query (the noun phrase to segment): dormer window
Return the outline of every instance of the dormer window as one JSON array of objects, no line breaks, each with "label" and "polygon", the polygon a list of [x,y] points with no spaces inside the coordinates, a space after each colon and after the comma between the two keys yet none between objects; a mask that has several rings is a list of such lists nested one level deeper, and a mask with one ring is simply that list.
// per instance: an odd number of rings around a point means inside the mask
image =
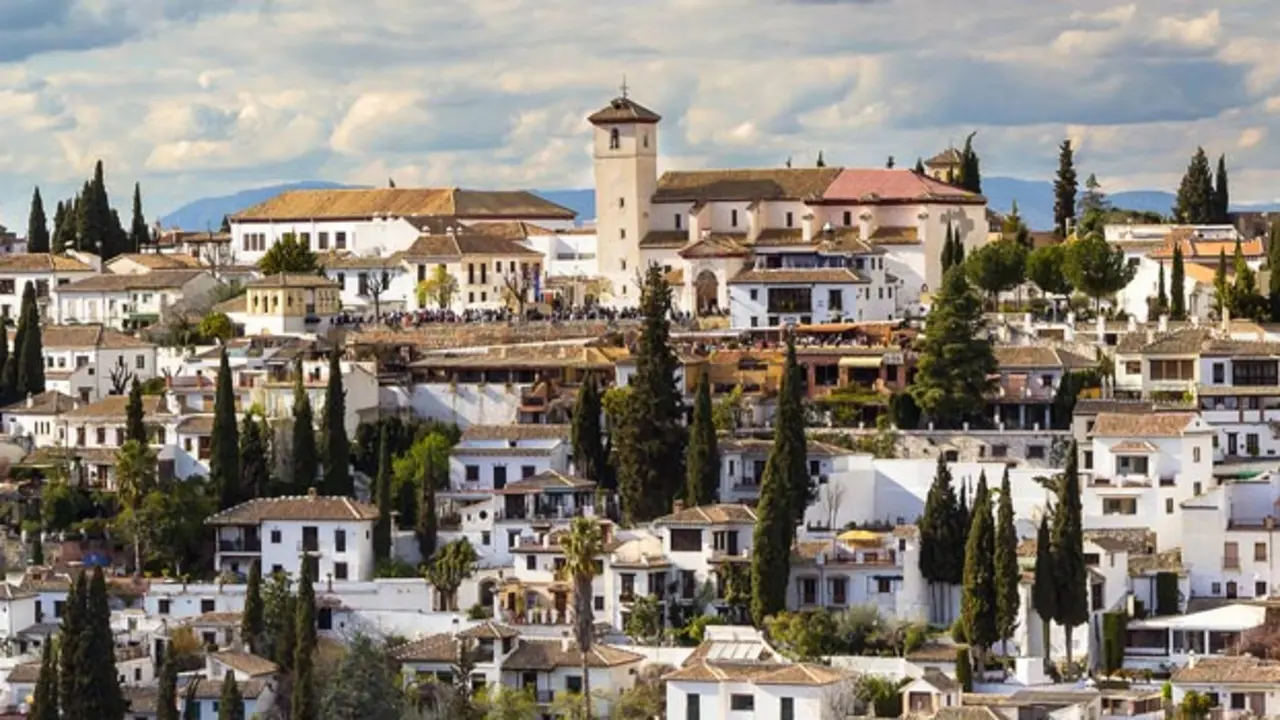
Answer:
[{"label": "dormer window", "polygon": [[618,128],[612,128],[610,131],[610,149],[615,150],[620,148],[620,134]]}]

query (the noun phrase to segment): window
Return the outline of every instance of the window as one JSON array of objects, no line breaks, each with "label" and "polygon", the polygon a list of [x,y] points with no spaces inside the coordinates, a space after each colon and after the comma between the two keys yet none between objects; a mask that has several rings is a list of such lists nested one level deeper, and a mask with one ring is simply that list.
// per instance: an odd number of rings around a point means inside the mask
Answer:
[{"label": "window", "polygon": [[847,210],[843,212],[842,224],[846,227],[851,226],[852,216],[852,212]]},{"label": "window", "polygon": [[779,716],[780,720],[795,720],[794,705],[794,699],[789,697],[784,697],[780,699],[780,707]]},{"label": "window", "polygon": [[620,148],[620,131],[616,128],[612,128],[610,132],[609,149],[616,150]]},{"label": "window", "polygon": [[1193,447],[1193,462],[1197,463],[1201,462],[1201,449],[1198,447]]},{"label": "window", "polygon": [[118,446],[123,446],[125,439],[125,434],[124,429],[117,427],[115,437],[115,444]]},{"label": "window", "polygon": [[523,465],[521,468],[521,478],[528,478],[536,474],[536,466],[532,465]]},{"label": "window", "polygon": [[301,244],[309,248],[310,248],[310,241],[311,237],[309,232],[300,233],[299,237]]},{"label": "window", "polygon": [[329,245],[329,232],[318,232],[317,237],[317,245],[320,250],[327,250]]},{"label": "window", "polygon": [[0,294],[6,294],[11,295],[15,294],[15,281],[11,279],[4,280],[0,280]]},{"label": "window", "polygon": [[495,466],[492,473],[493,477],[493,489],[498,490],[505,488],[507,479],[507,466]]},{"label": "window", "polygon": [[679,212],[674,215],[674,225],[676,230],[682,230],[682,216]]},{"label": "window", "polygon": [[1202,487],[1201,483],[1197,481],[1197,482],[1193,483],[1193,496],[1198,497],[1201,493]]},{"label": "window", "polygon": [[994,458],[1006,458],[1008,455],[1008,445],[1001,444],[991,445],[991,456]]},{"label": "window", "polygon": [[619,230],[619,239],[622,240],[626,240],[627,238],[626,230],[627,229],[623,228]]},{"label": "window", "polygon": [[1246,453],[1251,456],[1256,456],[1260,453],[1259,444],[1259,435],[1255,433],[1248,433],[1245,437],[1245,441]]},{"label": "window", "polygon": [[736,228],[738,225],[738,209],[732,209],[730,213],[730,226]]},{"label": "window", "polygon": [[1254,560],[1265,562],[1267,559],[1267,544],[1259,542],[1254,544]]},{"label": "window", "polygon": [[1102,509],[1103,515],[1136,515],[1137,507],[1136,498],[1103,498],[1102,503]]},{"label": "window", "polygon": [[202,613],[210,613],[215,611],[215,601],[211,599],[202,599],[200,607]]},{"label": "window", "polygon": [[146,359],[144,355],[137,355],[135,359],[135,365],[136,369],[146,369]]},{"label": "window", "polygon": [[785,226],[788,228],[792,228],[794,225],[794,218],[792,212],[788,211],[785,215]]},{"label": "window", "polygon": [[828,291],[828,309],[831,311],[843,311],[843,290],[832,289]]},{"label": "window", "polygon": [[1211,595],[1215,596],[1219,596],[1221,593],[1221,582],[1211,582]]},{"label": "window", "polygon": [[1186,381],[1194,379],[1194,361],[1189,359],[1183,360],[1174,360],[1150,360],[1150,379],[1158,381]]},{"label": "window", "polygon": [[1124,365],[1124,370],[1126,374],[1135,375],[1141,374],[1141,361],[1127,361]]},{"label": "window", "polygon": [[670,536],[671,551],[676,552],[700,552],[702,549],[701,530],[691,529],[671,529]]},{"label": "window", "polygon": [[1165,501],[1165,512],[1170,515],[1174,513],[1174,500],[1171,498],[1167,498]]},{"label": "window", "polygon": [[491,531],[482,531],[481,544],[486,547],[491,545]]},{"label": "window", "polygon": [[1088,450],[1083,452],[1082,459],[1082,465],[1084,470],[1091,470],[1093,467],[1093,452]]},{"label": "window", "polygon": [[[168,615],[171,610],[171,601],[167,599],[161,599],[158,604],[158,612],[162,615]],[[55,605],[55,614],[57,614],[57,608]]]},{"label": "window", "polygon": [[475,465],[467,465],[465,468],[465,478],[467,482],[479,482],[479,467]]},{"label": "window", "polygon": [[582,677],[579,675],[570,675],[565,677],[565,687],[568,692],[575,693],[581,693],[582,689]]},{"label": "window", "polygon": [[812,288],[767,288],[767,311],[772,314],[797,313],[812,313]]},{"label": "window", "polygon": [[271,531],[270,536],[270,542],[273,544],[281,544],[281,531],[277,529]]},{"label": "window", "polygon": [[1236,542],[1224,542],[1223,547],[1223,569],[1238,569],[1240,565],[1238,545]]},{"label": "window", "polygon": [[1265,597],[1269,596],[1268,586],[1265,581],[1255,581],[1255,597]]},{"label": "window", "polygon": [[346,232],[336,232],[334,236],[335,237],[334,248],[340,250],[346,248]]},{"label": "window", "polygon": [[1225,381],[1225,367],[1224,363],[1219,362],[1217,363],[1213,363],[1212,368],[1212,382],[1215,384],[1223,384]]},{"label": "window", "polygon": [[1149,468],[1149,458],[1145,456],[1133,456],[1121,455],[1116,458],[1116,473],[1120,475],[1136,475],[1143,476],[1147,475]]},{"label": "window", "polygon": [[335,579],[342,580],[348,579],[348,563],[334,563],[334,575]]},{"label": "window", "polygon": [[526,570],[532,571],[536,570],[536,557],[533,555],[527,555],[526,558]]},{"label": "window", "polygon": [[346,552],[346,532],[342,528],[335,531],[334,539],[335,543],[335,552]]},{"label": "window", "polygon": [[106,428],[96,428],[96,440],[97,444],[101,446],[106,444]]},{"label": "window", "polygon": [[751,301],[758,301],[758,289],[750,289],[749,292],[749,297]]},{"label": "window", "polygon": [[1030,445],[1027,449],[1027,455],[1028,459],[1044,459],[1046,455],[1046,450],[1044,445]]},{"label": "window", "polygon": [[[1280,376],[1278,376],[1278,366],[1277,361],[1239,360],[1233,361],[1232,374],[1233,378],[1232,384],[1236,386],[1275,386],[1280,384]],[[1215,377],[1215,384],[1219,381]]]},{"label": "window", "polygon": [[730,697],[731,703],[731,711],[740,712],[750,712],[754,711],[754,695],[734,694]]},{"label": "window", "polygon": [[618,200],[618,206],[620,209],[625,208],[625,198],[623,197],[619,197]]},{"label": "window", "polygon": [[686,703],[685,720],[700,720],[700,695],[691,693],[686,695]]},{"label": "window", "polygon": [[593,607],[596,612],[600,612],[604,611],[605,607],[604,598],[602,595],[596,595],[593,599]]}]

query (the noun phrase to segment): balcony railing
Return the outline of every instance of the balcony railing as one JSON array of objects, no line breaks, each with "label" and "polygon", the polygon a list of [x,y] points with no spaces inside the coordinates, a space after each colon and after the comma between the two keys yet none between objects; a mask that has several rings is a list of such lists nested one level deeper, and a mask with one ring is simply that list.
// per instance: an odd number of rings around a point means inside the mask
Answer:
[{"label": "balcony railing", "polygon": [[537,508],[532,510],[520,510],[510,511],[506,509],[500,509],[495,512],[495,519],[500,521],[505,520],[568,520],[575,517],[590,516],[595,515],[593,504],[580,507],[567,508],[558,506]]},{"label": "balcony railing", "polygon": [[319,553],[318,541],[316,542],[309,542],[304,540],[297,542],[296,546],[297,552],[315,553]]},{"label": "balcony railing", "polygon": [[256,538],[249,539],[219,540],[219,551],[225,553],[233,553],[237,552],[256,553],[261,551],[261,540]]}]

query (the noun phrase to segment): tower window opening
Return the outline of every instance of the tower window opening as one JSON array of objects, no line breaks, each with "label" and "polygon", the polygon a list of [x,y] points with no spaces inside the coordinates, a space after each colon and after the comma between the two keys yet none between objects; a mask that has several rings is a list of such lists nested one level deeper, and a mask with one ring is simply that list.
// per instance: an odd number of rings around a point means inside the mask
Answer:
[{"label": "tower window opening", "polygon": [[610,148],[615,150],[620,148],[620,134],[617,128],[610,129]]}]

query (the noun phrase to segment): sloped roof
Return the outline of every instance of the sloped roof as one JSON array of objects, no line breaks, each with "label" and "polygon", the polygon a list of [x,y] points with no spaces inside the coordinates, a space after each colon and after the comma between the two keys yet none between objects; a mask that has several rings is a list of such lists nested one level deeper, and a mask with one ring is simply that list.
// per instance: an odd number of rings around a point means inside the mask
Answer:
[{"label": "sloped roof", "polygon": [[735,504],[716,504],[683,509],[668,515],[658,518],[655,523],[661,525],[682,525],[743,524],[750,524],[756,522],[757,516],[755,510],[745,505]]},{"label": "sloped roof", "polygon": [[869,280],[851,268],[806,268],[762,269],[746,268],[729,280],[729,284],[768,283],[857,284],[867,284]]},{"label": "sloped roof", "polygon": [[841,172],[839,168],[767,168],[763,169],[738,169],[683,171],[668,171],[659,178],[658,186],[653,198],[653,202],[787,200],[818,200]]},{"label": "sloped roof", "polygon": [[[64,413],[63,418],[70,420],[82,420],[94,418],[124,418],[129,399],[128,395],[109,395],[95,402],[80,406]],[[145,416],[153,418],[159,416],[171,417],[165,396],[144,395],[141,400]]]},{"label": "sloped roof", "polygon": [[916,203],[971,204],[985,204],[986,200],[983,196],[915,172],[909,169],[861,169],[845,168],[823,193],[823,203],[892,204]]},{"label": "sloped roof", "polygon": [[625,96],[614,98],[607,106],[588,116],[588,121],[595,125],[622,123],[632,123],[651,124],[659,122],[661,118],[658,114]]},{"label": "sloped roof", "polygon": [[187,254],[172,253],[168,254],[154,253],[127,253],[116,256],[104,265],[108,270],[124,261],[131,261],[150,270],[175,270],[201,268],[202,264],[199,259]]},{"label": "sloped roof", "polygon": [[0,273],[93,272],[95,268],[70,255],[58,255],[46,253],[19,253],[0,256]]},{"label": "sloped roof", "polygon": [[1070,368],[1091,367],[1097,364],[1093,360],[1069,351],[1047,346],[1020,346],[998,345],[993,348],[1000,369],[1023,368]]},{"label": "sloped roof", "polygon": [[1270,661],[1249,656],[1229,657],[1206,657],[1197,658],[1195,664],[1181,667],[1175,670],[1172,675],[1172,682],[1176,684],[1217,684],[1221,683],[1240,684],[1265,684],[1270,685],[1280,683],[1280,662]]},{"label": "sloped roof", "polygon": [[1,409],[0,412],[7,415],[57,415],[73,409],[75,404],[75,399],[59,392],[50,390],[31,397],[17,401]]},{"label": "sloped roof", "polygon": [[549,439],[566,440],[570,437],[571,426],[564,424],[513,424],[511,425],[472,425],[464,430],[461,437],[461,441],[474,440],[511,440],[534,439]]},{"label": "sloped roof", "polygon": [[42,346],[46,349],[74,349],[93,348],[114,349],[133,349],[154,348],[155,345],[133,336],[100,325],[82,324],[80,325],[47,325],[42,328]]},{"label": "sloped roof", "polygon": [[279,666],[273,661],[251,653],[226,651],[213,653],[213,658],[230,667],[251,677],[274,674],[280,670]]},{"label": "sloped roof", "polygon": [[506,237],[469,231],[456,234],[422,235],[407,249],[398,255],[406,259],[447,257],[454,258],[471,255],[533,256],[542,257],[541,253],[523,246],[516,241]]},{"label": "sloped roof", "polygon": [[77,292],[115,292],[139,290],[155,290],[180,288],[202,275],[207,275],[207,271],[195,269],[185,270],[156,270],[148,273],[128,274],[106,274],[87,277],[57,288],[58,293]]},{"label": "sloped roof", "polygon": [[922,163],[927,167],[954,167],[960,165],[962,161],[962,157],[960,152],[954,148],[947,148]]},{"label": "sloped roof", "polygon": [[376,217],[440,216],[464,218],[525,218],[571,220],[577,215],[573,211],[526,191],[480,191],[455,188],[378,188],[374,189],[324,189],[287,191],[232,216],[232,221],[332,219],[360,219]]},{"label": "sloped roof", "polygon": [[320,275],[296,273],[280,273],[259,278],[249,281],[244,286],[248,288],[332,288],[336,289],[340,287],[336,282]]},{"label": "sloped roof", "polygon": [[679,251],[680,256],[686,258],[744,257],[749,256],[751,251],[743,244],[746,236],[712,233]]},{"label": "sloped roof", "polygon": [[1195,412],[1171,412],[1152,414],[1111,413],[1098,413],[1091,435],[1095,437],[1177,437],[1183,435],[1187,427],[1199,417]]},{"label": "sloped roof", "polygon": [[378,511],[376,507],[345,497],[318,496],[291,496],[271,498],[260,498],[244,502],[217,513],[206,520],[208,525],[242,525],[255,524],[268,520],[362,521],[370,521],[378,519]]},{"label": "sloped roof", "polygon": [[556,490],[567,491],[581,491],[590,490],[597,484],[589,480],[569,476],[554,470],[548,470],[508,484],[497,493],[502,494],[530,494]]},{"label": "sloped roof", "polygon": [[[504,663],[504,669],[521,670],[541,670],[548,671],[563,667],[581,667],[582,655],[575,642],[564,643],[557,640],[551,641],[524,639]],[[594,668],[614,667],[643,661],[644,657],[639,654],[606,645],[593,645],[587,654],[587,666]]]}]

